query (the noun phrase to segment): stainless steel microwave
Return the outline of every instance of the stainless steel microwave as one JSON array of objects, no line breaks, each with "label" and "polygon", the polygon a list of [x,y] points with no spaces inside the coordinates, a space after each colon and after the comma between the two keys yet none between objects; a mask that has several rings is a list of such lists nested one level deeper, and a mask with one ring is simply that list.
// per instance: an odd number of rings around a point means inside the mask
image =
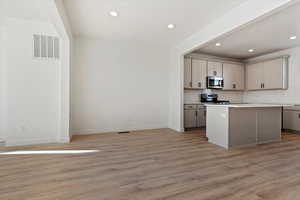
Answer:
[{"label": "stainless steel microwave", "polygon": [[210,89],[222,89],[224,86],[224,79],[223,77],[213,76],[208,76],[207,79],[207,88]]}]

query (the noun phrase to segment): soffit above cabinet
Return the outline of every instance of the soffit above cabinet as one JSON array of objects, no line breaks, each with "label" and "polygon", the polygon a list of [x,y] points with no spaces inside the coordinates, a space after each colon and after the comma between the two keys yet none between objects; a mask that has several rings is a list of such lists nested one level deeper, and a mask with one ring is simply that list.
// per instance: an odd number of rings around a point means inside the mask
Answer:
[{"label": "soffit above cabinet", "polygon": [[[300,19],[300,2],[276,13],[261,20],[248,25],[243,28],[228,35],[225,35],[210,42],[200,49],[193,53],[197,53],[208,54],[217,56],[234,58],[239,59],[247,59],[274,52],[281,50],[286,49],[292,48],[300,45],[300,23],[298,23],[297,19]],[[291,40],[289,37],[295,36],[298,38]],[[249,52],[248,49],[254,49],[254,52]],[[216,43],[220,43],[220,46],[216,46]]]}]

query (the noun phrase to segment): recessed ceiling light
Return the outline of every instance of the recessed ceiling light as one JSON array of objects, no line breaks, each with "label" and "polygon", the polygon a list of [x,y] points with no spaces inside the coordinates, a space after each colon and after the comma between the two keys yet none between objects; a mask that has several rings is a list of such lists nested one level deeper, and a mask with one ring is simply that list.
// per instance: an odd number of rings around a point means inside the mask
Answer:
[{"label": "recessed ceiling light", "polygon": [[249,49],[248,52],[254,52],[254,49]]},{"label": "recessed ceiling light", "polygon": [[118,12],[116,11],[110,11],[109,14],[114,17],[117,17],[118,16]]},{"label": "recessed ceiling light", "polygon": [[170,29],[174,29],[175,27],[175,25],[173,24],[169,24],[167,27]]},{"label": "recessed ceiling light", "polygon": [[292,36],[291,35],[290,40],[293,40],[297,38],[296,36]]},{"label": "recessed ceiling light", "polygon": [[221,46],[221,43],[217,43],[214,45],[218,46]]}]

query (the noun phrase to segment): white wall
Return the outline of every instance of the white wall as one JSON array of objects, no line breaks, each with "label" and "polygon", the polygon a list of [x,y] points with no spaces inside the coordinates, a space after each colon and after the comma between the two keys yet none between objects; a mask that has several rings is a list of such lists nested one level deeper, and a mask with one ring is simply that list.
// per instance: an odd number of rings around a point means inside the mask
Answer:
[{"label": "white wall", "polygon": [[75,44],[74,67],[72,71],[72,114],[71,118],[72,130],[74,134],[99,133],[143,129],[166,128],[168,124],[168,82],[169,50],[163,47],[129,42],[104,41],[100,40],[92,40],[81,38],[75,38]]},{"label": "white wall", "polygon": [[17,145],[52,142],[57,142],[59,137],[59,108],[60,62],[56,60],[33,59],[33,34],[41,34],[57,36],[55,29],[50,23],[30,20],[14,19],[10,18],[5,21],[6,30],[5,49],[5,76],[6,80],[5,97],[5,102],[6,124],[4,138],[7,145]]},{"label": "white wall", "polygon": [[62,0],[53,0],[49,2],[49,7],[53,8],[51,13],[50,11],[51,20],[62,39],[61,46],[61,50],[62,54],[61,59],[61,66],[60,81],[61,85],[60,90],[60,109],[61,113],[60,118],[60,133],[61,141],[69,142],[72,136],[72,132],[70,130],[70,121],[71,111],[70,107],[71,103],[70,104],[71,99],[70,96],[71,74],[73,58],[73,37],[71,27],[66,12],[64,5]]},{"label": "white wall", "polygon": [[288,90],[254,91],[245,92],[244,96],[244,100],[245,102],[256,103],[258,102],[263,103],[279,103],[296,104],[300,104],[300,68],[300,47],[296,47],[296,48],[289,49],[270,54],[258,57],[248,60],[249,61],[256,61],[265,59],[272,58],[284,55],[290,55],[289,64],[289,86]]}]

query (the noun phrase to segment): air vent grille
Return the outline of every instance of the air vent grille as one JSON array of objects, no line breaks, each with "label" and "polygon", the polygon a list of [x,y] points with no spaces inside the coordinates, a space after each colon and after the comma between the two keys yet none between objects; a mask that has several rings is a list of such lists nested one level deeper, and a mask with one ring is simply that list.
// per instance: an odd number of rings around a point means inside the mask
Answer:
[{"label": "air vent grille", "polygon": [[38,35],[36,34],[34,35],[33,36],[33,53],[35,58],[54,59],[59,59],[60,51],[60,42],[58,37],[42,35]]}]

